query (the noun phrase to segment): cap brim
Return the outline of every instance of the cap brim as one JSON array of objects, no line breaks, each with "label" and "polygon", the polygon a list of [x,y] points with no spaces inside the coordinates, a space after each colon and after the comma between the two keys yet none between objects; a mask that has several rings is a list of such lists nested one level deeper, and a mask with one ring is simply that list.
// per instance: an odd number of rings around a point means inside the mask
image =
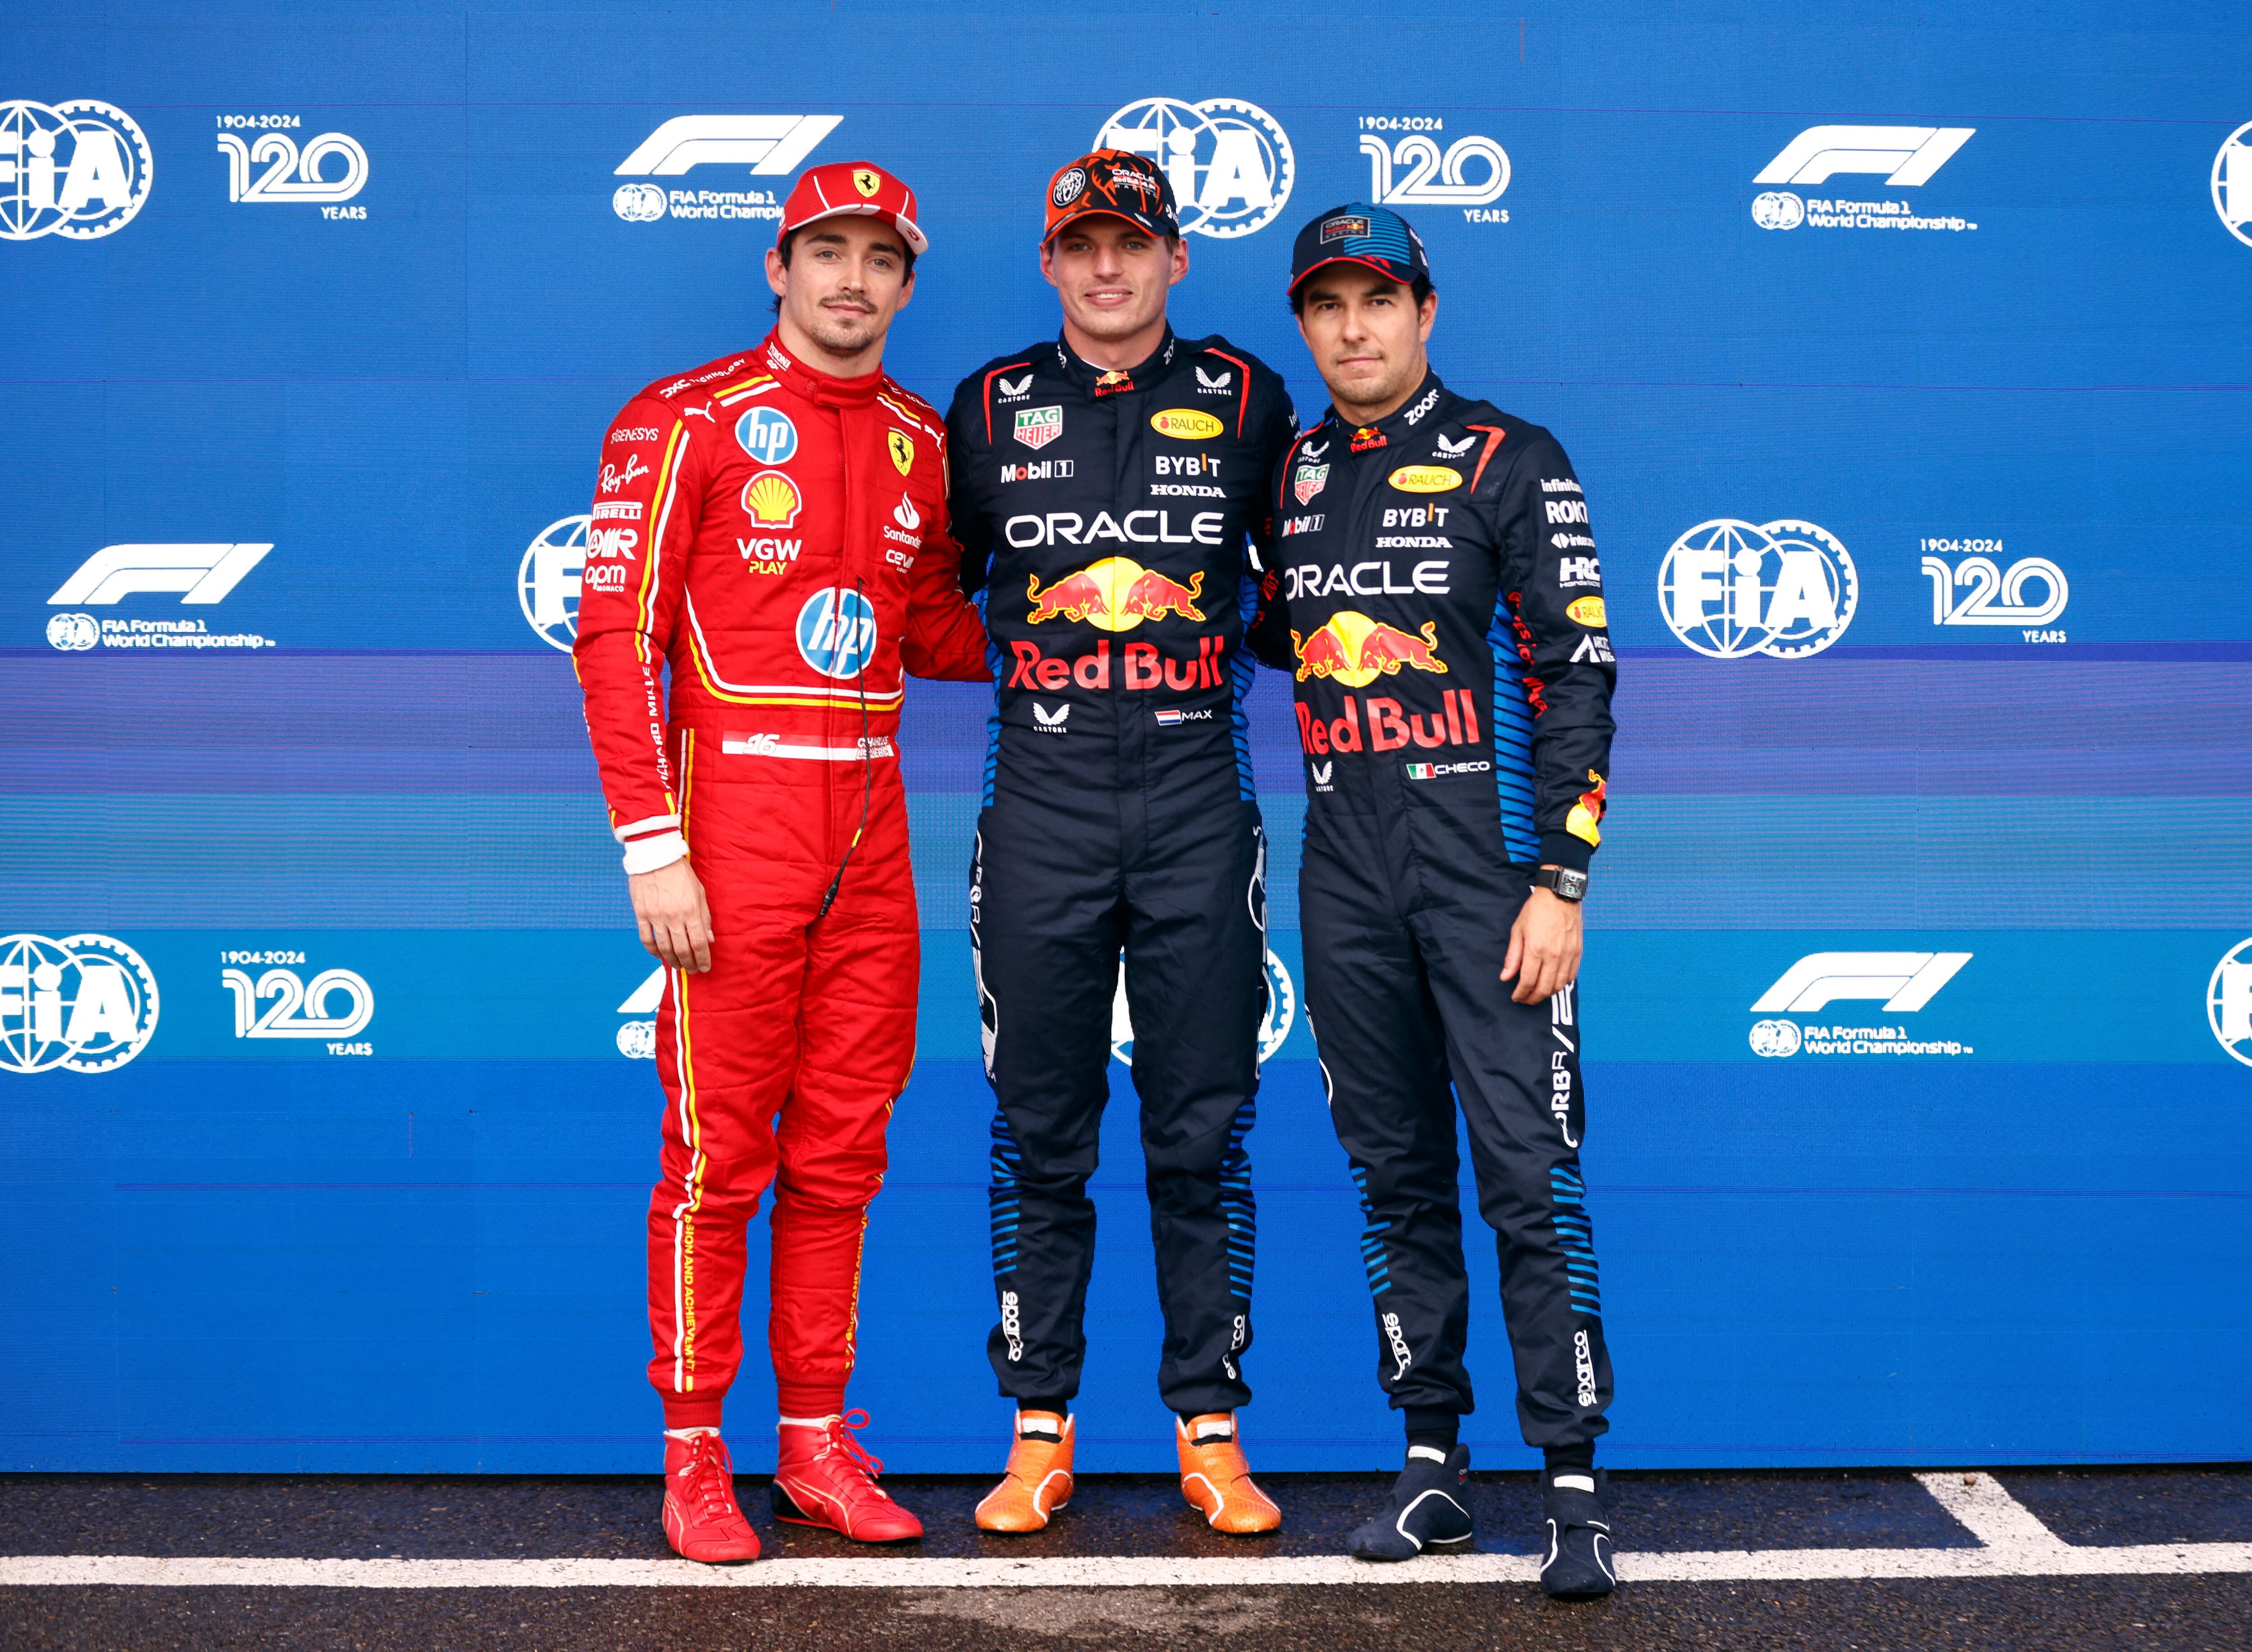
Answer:
[{"label": "cap brim", "polygon": [[1043,246],[1070,225],[1081,219],[1100,216],[1115,217],[1159,237],[1178,233],[1178,230],[1169,231],[1155,219],[1103,202],[1093,205],[1077,206],[1066,212],[1045,230],[1042,239]]},{"label": "cap brim", "polygon": [[1332,265],[1345,263],[1359,265],[1383,276],[1387,280],[1401,285],[1410,285],[1414,278],[1412,273],[1405,273],[1381,261],[1367,257],[1339,253],[1323,259],[1292,279],[1286,291],[1294,294],[1301,284],[1314,274]]},{"label": "cap brim", "polygon": [[861,202],[832,206],[813,214],[788,227],[784,233],[796,233],[824,219],[842,216],[873,216],[890,219],[907,240],[911,250],[919,257],[928,251],[928,239],[915,222],[903,214],[893,212],[874,204]]}]

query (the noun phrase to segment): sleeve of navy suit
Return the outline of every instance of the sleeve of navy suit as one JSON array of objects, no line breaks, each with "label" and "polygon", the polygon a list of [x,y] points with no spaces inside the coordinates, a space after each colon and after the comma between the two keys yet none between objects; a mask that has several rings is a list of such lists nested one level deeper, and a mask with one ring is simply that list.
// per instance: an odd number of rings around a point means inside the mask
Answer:
[{"label": "sleeve of navy suit", "polygon": [[1599,842],[1614,725],[1609,702],[1616,681],[1615,658],[1608,633],[1599,563],[1583,490],[1561,446],[1545,429],[1520,427],[1506,466],[1491,503],[1503,560],[1494,642],[1513,647],[1533,714],[1534,818],[1542,863],[1585,871]]}]

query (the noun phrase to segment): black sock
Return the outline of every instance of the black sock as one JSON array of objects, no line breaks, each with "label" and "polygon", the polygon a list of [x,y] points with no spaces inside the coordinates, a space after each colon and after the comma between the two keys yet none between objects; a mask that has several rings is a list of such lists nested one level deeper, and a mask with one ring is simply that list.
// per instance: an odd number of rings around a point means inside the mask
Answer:
[{"label": "black sock", "polygon": [[1190,1432],[1192,1443],[1200,1445],[1213,1440],[1234,1438],[1232,1427],[1223,1432],[1216,1427],[1201,1433],[1195,1430],[1199,1416],[1208,1416],[1213,1413],[1177,1413],[1183,1427]]},{"label": "black sock", "polygon": [[1410,1406],[1404,1409],[1407,1438],[1409,1447],[1422,1446],[1435,1448],[1443,1454],[1451,1453],[1457,1442],[1460,1419],[1458,1413],[1435,1408]]},{"label": "black sock", "polygon": [[1576,1472],[1592,1475],[1594,1465],[1594,1447],[1591,1442],[1574,1445],[1548,1447],[1544,1451],[1546,1472],[1551,1476],[1560,1472]]}]

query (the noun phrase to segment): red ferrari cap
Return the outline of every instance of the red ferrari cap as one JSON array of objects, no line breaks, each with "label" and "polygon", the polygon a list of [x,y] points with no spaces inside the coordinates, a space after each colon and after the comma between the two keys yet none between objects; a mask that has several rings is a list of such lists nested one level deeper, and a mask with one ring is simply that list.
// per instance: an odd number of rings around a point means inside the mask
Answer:
[{"label": "red ferrari cap", "polygon": [[786,200],[777,240],[813,222],[835,216],[860,215],[888,218],[895,224],[915,255],[928,252],[929,242],[916,221],[917,204],[913,190],[882,169],[865,161],[823,164],[803,172]]},{"label": "red ferrari cap", "polygon": [[1128,151],[1105,149],[1088,154],[1061,168],[1051,180],[1043,240],[1052,239],[1067,223],[1082,217],[1104,213],[1124,218],[1158,236],[1177,238],[1179,233],[1173,188],[1163,170],[1144,156]]}]

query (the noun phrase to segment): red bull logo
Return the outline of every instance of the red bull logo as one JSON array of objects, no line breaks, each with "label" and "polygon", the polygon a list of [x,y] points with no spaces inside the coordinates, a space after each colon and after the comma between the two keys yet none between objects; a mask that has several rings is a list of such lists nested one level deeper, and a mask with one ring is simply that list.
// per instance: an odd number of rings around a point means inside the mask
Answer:
[{"label": "red bull logo", "polygon": [[1294,650],[1299,662],[1296,680],[1302,682],[1311,677],[1337,679],[1343,686],[1359,688],[1373,682],[1379,676],[1396,675],[1404,665],[1428,672],[1445,673],[1449,669],[1436,654],[1435,621],[1424,621],[1419,635],[1405,632],[1352,610],[1339,610],[1309,638],[1291,632]]},{"label": "red bull logo", "polygon": [[[1411,748],[1434,749],[1455,746],[1482,746],[1482,735],[1471,692],[1449,688],[1441,693],[1441,711],[1409,711],[1397,699],[1372,696],[1363,698],[1350,693],[1342,696],[1342,715],[1333,718],[1317,718],[1303,701],[1296,705],[1303,751],[1320,757],[1332,753],[1386,752]],[[1433,773],[1472,773],[1467,765],[1442,765]],[[1415,775],[1410,764],[1411,778],[1431,778],[1431,774]]]},{"label": "red bull logo", "polygon": [[1145,620],[1157,620],[1170,614],[1200,623],[1206,618],[1197,605],[1204,573],[1199,569],[1185,586],[1123,556],[1105,559],[1042,588],[1036,575],[1028,578],[1029,622],[1037,624],[1059,616],[1113,633],[1131,630]]},{"label": "red bull logo", "polygon": [[1604,777],[1591,769],[1587,772],[1591,788],[1579,795],[1568,815],[1566,825],[1567,831],[1593,845],[1600,844],[1599,823],[1607,806],[1607,786]]}]

